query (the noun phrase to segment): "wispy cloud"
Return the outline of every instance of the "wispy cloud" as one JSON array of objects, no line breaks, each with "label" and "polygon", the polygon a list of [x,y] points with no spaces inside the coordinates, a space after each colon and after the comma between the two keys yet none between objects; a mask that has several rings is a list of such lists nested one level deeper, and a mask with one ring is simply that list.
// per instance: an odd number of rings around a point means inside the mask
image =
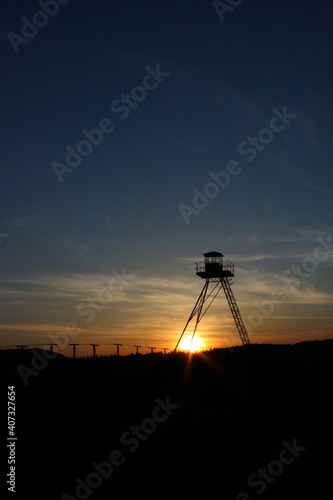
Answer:
[{"label": "wispy cloud", "polygon": [[[34,339],[47,335],[47,328],[52,327],[53,331],[61,330],[68,321],[77,322],[81,329],[81,335],[88,340],[96,337],[116,340],[120,338],[141,343],[150,338],[152,342],[173,341],[180,334],[204,283],[194,276],[194,263],[203,260],[203,256],[179,256],[173,260],[175,271],[166,275],[154,273],[151,269],[126,272],[127,281],[126,286],[116,286],[111,300],[96,312],[94,322],[88,325],[82,316],[78,315],[77,308],[79,304],[89,308],[96,308],[101,291],[109,287],[112,271],[105,272],[106,266],[101,266],[101,271],[88,273],[38,274],[18,278],[10,277],[0,281],[1,288],[2,338],[11,333],[16,336],[33,334]],[[278,291],[287,296],[283,304],[277,305],[271,317],[265,319],[263,327],[256,330],[254,334],[257,340],[269,323],[273,336],[278,337],[276,325],[281,324],[281,337],[286,328],[285,320],[294,321],[296,317],[312,316],[325,318],[331,324],[329,308],[333,301],[333,290],[328,283],[325,289],[319,288],[318,273],[332,265],[332,258],[320,263],[318,270],[302,281],[298,287],[293,287],[282,277],[285,271],[302,263],[303,259],[313,256],[313,251],[318,245],[316,239],[333,233],[333,227],[297,226],[286,220],[274,234],[258,228],[256,236],[260,242],[260,253],[257,245],[253,246],[253,252],[232,254],[229,258],[237,265],[233,289],[243,317],[248,317],[259,302],[270,300],[272,292]],[[222,296],[210,309],[198,331],[208,338],[214,335],[237,340],[237,330],[222,292]],[[249,236],[240,232],[228,239],[228,246],[243,246]],[[68,246],[78,254],[88,255],[87,247],[65,240],[60,243]],[[226,241],[216,237],[214,246],[217,250]],[[19,313],[20,321],[16,321]]]},{"label": "wispy cloud", "polygon": [[20,217],[12,218],[5,222],[6,225],[21,227],[30,227],[35,225],[36,223],[35,217],[31,216],[27,217]]}]

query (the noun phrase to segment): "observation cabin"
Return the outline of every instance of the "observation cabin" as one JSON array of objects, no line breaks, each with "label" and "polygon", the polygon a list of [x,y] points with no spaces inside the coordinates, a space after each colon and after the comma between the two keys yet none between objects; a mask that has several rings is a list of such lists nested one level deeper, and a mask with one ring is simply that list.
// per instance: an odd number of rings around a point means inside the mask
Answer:
[{"label": "observation cabin", "polygon": [[203,279],[210,280],[208,279],[234,277],[234,264],[229,261],[223,261],[223,254],[219,252],[212,251],[204,254],[204,262],[196,263],[196,274]]}]

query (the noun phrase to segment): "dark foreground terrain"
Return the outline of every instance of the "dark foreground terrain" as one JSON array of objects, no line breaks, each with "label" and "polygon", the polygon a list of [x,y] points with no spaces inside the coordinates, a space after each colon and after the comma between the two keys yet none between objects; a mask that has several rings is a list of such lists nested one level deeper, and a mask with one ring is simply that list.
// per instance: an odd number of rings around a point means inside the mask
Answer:
[{"label": "dark foreground terrain", "polygon": [[[333,413],[331,401],[333,340],[289,345],[253,345],[236,348],[233,353],[226,349],[213,350],[201,355],[170,354],[71,360],[58,356],[36,375],[29,376],[26,387],[16,368],[20,364],[31,366],[31,352],[1,351],[3,414],[6,409],[6,385],[16,385],[16,493],[8,498],[31,498],[35,500],[72,499],[167,499],[172,498],[225,500],[297,499],[310,498],[322,500],[332,497],[332,431]],[[6,459],[1,470],[9,473]],[[2,488],[6,484],[2,474]],[[6,427],[1,434],[6,436]]]}]

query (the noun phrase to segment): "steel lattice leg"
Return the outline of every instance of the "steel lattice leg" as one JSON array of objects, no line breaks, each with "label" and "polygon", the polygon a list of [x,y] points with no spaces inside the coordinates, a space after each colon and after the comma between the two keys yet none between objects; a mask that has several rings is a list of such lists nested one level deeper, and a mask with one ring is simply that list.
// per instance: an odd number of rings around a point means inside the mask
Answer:
[{"label": "steel lattice leg", "polygon": [[[229,282],[229,278],[221,277],[211,292],[207,296],[207,292],[209,285],[212,281],[207,279],[186,324],[176,345],[175,350],[176,351],[191,320],[196,316],[196,321],[191,341],[193,341],[197,328],[199,322],[207,311],[221,289],[223,288],[240,337],[243,344],[250,344],[250,341],[238,307]],[[207,307],[204,310],[203,307],[207,299],[209,299],[214,292],[215,294]],[[215,293],[216,287],[218,287],[217,291]]]},{"label": "steel lattice leg", "polygon": [[209,281],[206,281],[194,307],[186,324],[178,341],[176,345],[175,350],[176,351],[179,345],[186,330],[188,325],[195,315],[196,317],[197,315],[194,331],[192,336],[192,340],[193,340],[197,327],[198,324],[202,316],[201,315],[203,305],[206,299],[207,289],[208,289]]},{"label": "steel lattice leg", "polygon": [[250,344],[250,340],[247,333],[246,328],[243,321],[238,307],[231,288],[228,278],[221,278],[220,280],[226,296],[228,303],[236,325],[240,337],[243,344]]}]

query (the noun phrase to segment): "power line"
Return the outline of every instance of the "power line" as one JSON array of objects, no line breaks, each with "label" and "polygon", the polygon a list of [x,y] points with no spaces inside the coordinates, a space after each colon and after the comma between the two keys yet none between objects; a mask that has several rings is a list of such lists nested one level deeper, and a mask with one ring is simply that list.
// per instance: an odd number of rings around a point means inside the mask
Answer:
[{"label": "power line", "polygon": [[[159,347],[154,347],[142,345],[134,344],[112,343],[105,344],[83,343],[85,344],[77,343],[71,343],[64,347],[60,348],[60,350],[64,350],[68,348],[72,347],[72,356],[75,360],[77,351],[77,346],[82,347],[88,346],[92,347],[92,357],[96,357],[96,346],[103,349],[111,347],[116,346],[116,355],[119,356],[120,354],[120,347],[131,347],[136,349],[136,354],[139,354],[139,349],[149,349],[151,354],[155,354],[154,351]],[[41,344],[14,345],[0,346],[0,349],[15,349],[20,348],[21,350],[38,347],[44,347],[48,346],[51,353],[55,352],[54,351],[54,346],[58,346],[58,344],[52,343],[39,343]],[[171,349],[163,347],[161,347],[161,353],[167,354]]]}]

